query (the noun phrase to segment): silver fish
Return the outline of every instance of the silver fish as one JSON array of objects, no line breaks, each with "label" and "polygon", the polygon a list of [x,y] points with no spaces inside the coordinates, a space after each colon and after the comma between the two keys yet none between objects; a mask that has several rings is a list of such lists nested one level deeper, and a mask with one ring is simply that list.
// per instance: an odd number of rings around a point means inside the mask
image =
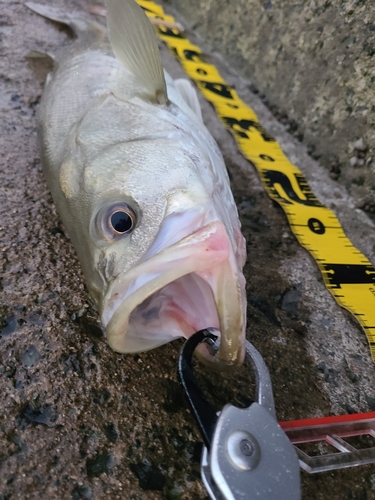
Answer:
[{"label": "silver fish", "polygon": [[198,98],[192,85],[187,79],[173,80],[162,68],[155,32],[146,15],[134,0],[107,0],[107,29],[81,14],[67,13],[49,6],[27,2],[28,7],[42,16],[69,25],[77,35],[77,39],[54,56],[54,69],[48,76],[39,111],[39,134],[44,172],[59,213],[80,259],[88,289],[99,311],[109,344],[115,351],[127,353],[151,349],[180,337],[186,337],[203,328],[217,330],[220,336],[220,349],[214,360],[220,364],[240,364],[244,357],[246,310],[245,282],[242,271],[246,256],[245,245],[224,162],[218,147],[203,123]]}]

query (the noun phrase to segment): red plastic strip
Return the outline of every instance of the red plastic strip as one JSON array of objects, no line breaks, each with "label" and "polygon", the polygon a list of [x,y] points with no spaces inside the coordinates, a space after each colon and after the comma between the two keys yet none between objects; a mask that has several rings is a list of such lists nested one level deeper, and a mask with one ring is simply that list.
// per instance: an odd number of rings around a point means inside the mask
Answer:
[{"label": "red plastic strip", "polygon": [[347,422],[353,422],[374,419],[375,417],[375,412],[368,412],[364,413],[334,416],[315,418],[296,420],[278,422],[282,429],[290,429],[295,428],[316,426]]}]

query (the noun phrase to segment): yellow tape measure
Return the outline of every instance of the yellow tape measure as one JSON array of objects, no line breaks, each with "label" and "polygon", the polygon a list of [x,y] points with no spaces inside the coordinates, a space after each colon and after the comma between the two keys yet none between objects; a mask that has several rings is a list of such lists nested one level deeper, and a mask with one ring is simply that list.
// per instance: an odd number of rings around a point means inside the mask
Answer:
[{"label": "yellow tape measure", "polygon": [[[226,83],[214,66],[204,61],[200,48],[192,44],[179,30],[157,25],[157,33],[180,62],[189,76],[194,81],[205,97],[214,107],[225,127],[232,132],[243,155],[254,164],[269,196],[281,205],[287,216],[293,232],[301,245],[311,253],[320,268],[326,286],[341,306],[349,310],[358,320],[364,329],[368,339],[373,360],[375,360],[375,269],[367,258],[355,248],[344,232],[336,215],[317,200],[300,170],[289,161],[276,141],[262,127],[254,111],[241,100],[233,88]],[[150,0],[137,0],[148,16],[158,18],[171,23],[175,23],[174,18],[165,14],[163,8]]]}]

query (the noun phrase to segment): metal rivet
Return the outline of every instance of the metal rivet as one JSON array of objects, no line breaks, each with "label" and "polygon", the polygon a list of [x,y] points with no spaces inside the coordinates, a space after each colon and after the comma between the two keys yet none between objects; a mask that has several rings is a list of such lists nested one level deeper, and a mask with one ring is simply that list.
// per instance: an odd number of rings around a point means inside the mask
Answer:
[{"label": "metal rivet", "polygon": [[255,451],[254,447],[251,442],[247,439],[243,439],[240,443],[240,449],[244,456],[251,456],[254,452]]},{"label": "metal rivet", "polygon": [[258,465],[261,455],[260,447],[255,437],[250,433],[243,431],[234,431],[229,437],[227,441],[227,452],[232,463],[239,468],[243,470],[252,470]]}]

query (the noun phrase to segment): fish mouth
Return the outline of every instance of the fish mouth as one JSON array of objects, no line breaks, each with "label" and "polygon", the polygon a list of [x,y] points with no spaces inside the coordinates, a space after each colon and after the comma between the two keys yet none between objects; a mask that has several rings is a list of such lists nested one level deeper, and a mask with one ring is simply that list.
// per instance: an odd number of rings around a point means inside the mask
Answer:
[{"label": "fish mouth", "polygon": [[149,350],[180,337],[187,337],[204,328],[210,329],[220,336],[220,346],[214,360],[206,349],[201,353],[212,362],[228,365],[238,365],[243,362],[245,351],[244,279],[238,266],[224,226],[220,221],[212,221],[185,237],[143,260],[130,270],[118,276],[108,293],[102,316],[108,342],[115,351],[128,353]]}]

